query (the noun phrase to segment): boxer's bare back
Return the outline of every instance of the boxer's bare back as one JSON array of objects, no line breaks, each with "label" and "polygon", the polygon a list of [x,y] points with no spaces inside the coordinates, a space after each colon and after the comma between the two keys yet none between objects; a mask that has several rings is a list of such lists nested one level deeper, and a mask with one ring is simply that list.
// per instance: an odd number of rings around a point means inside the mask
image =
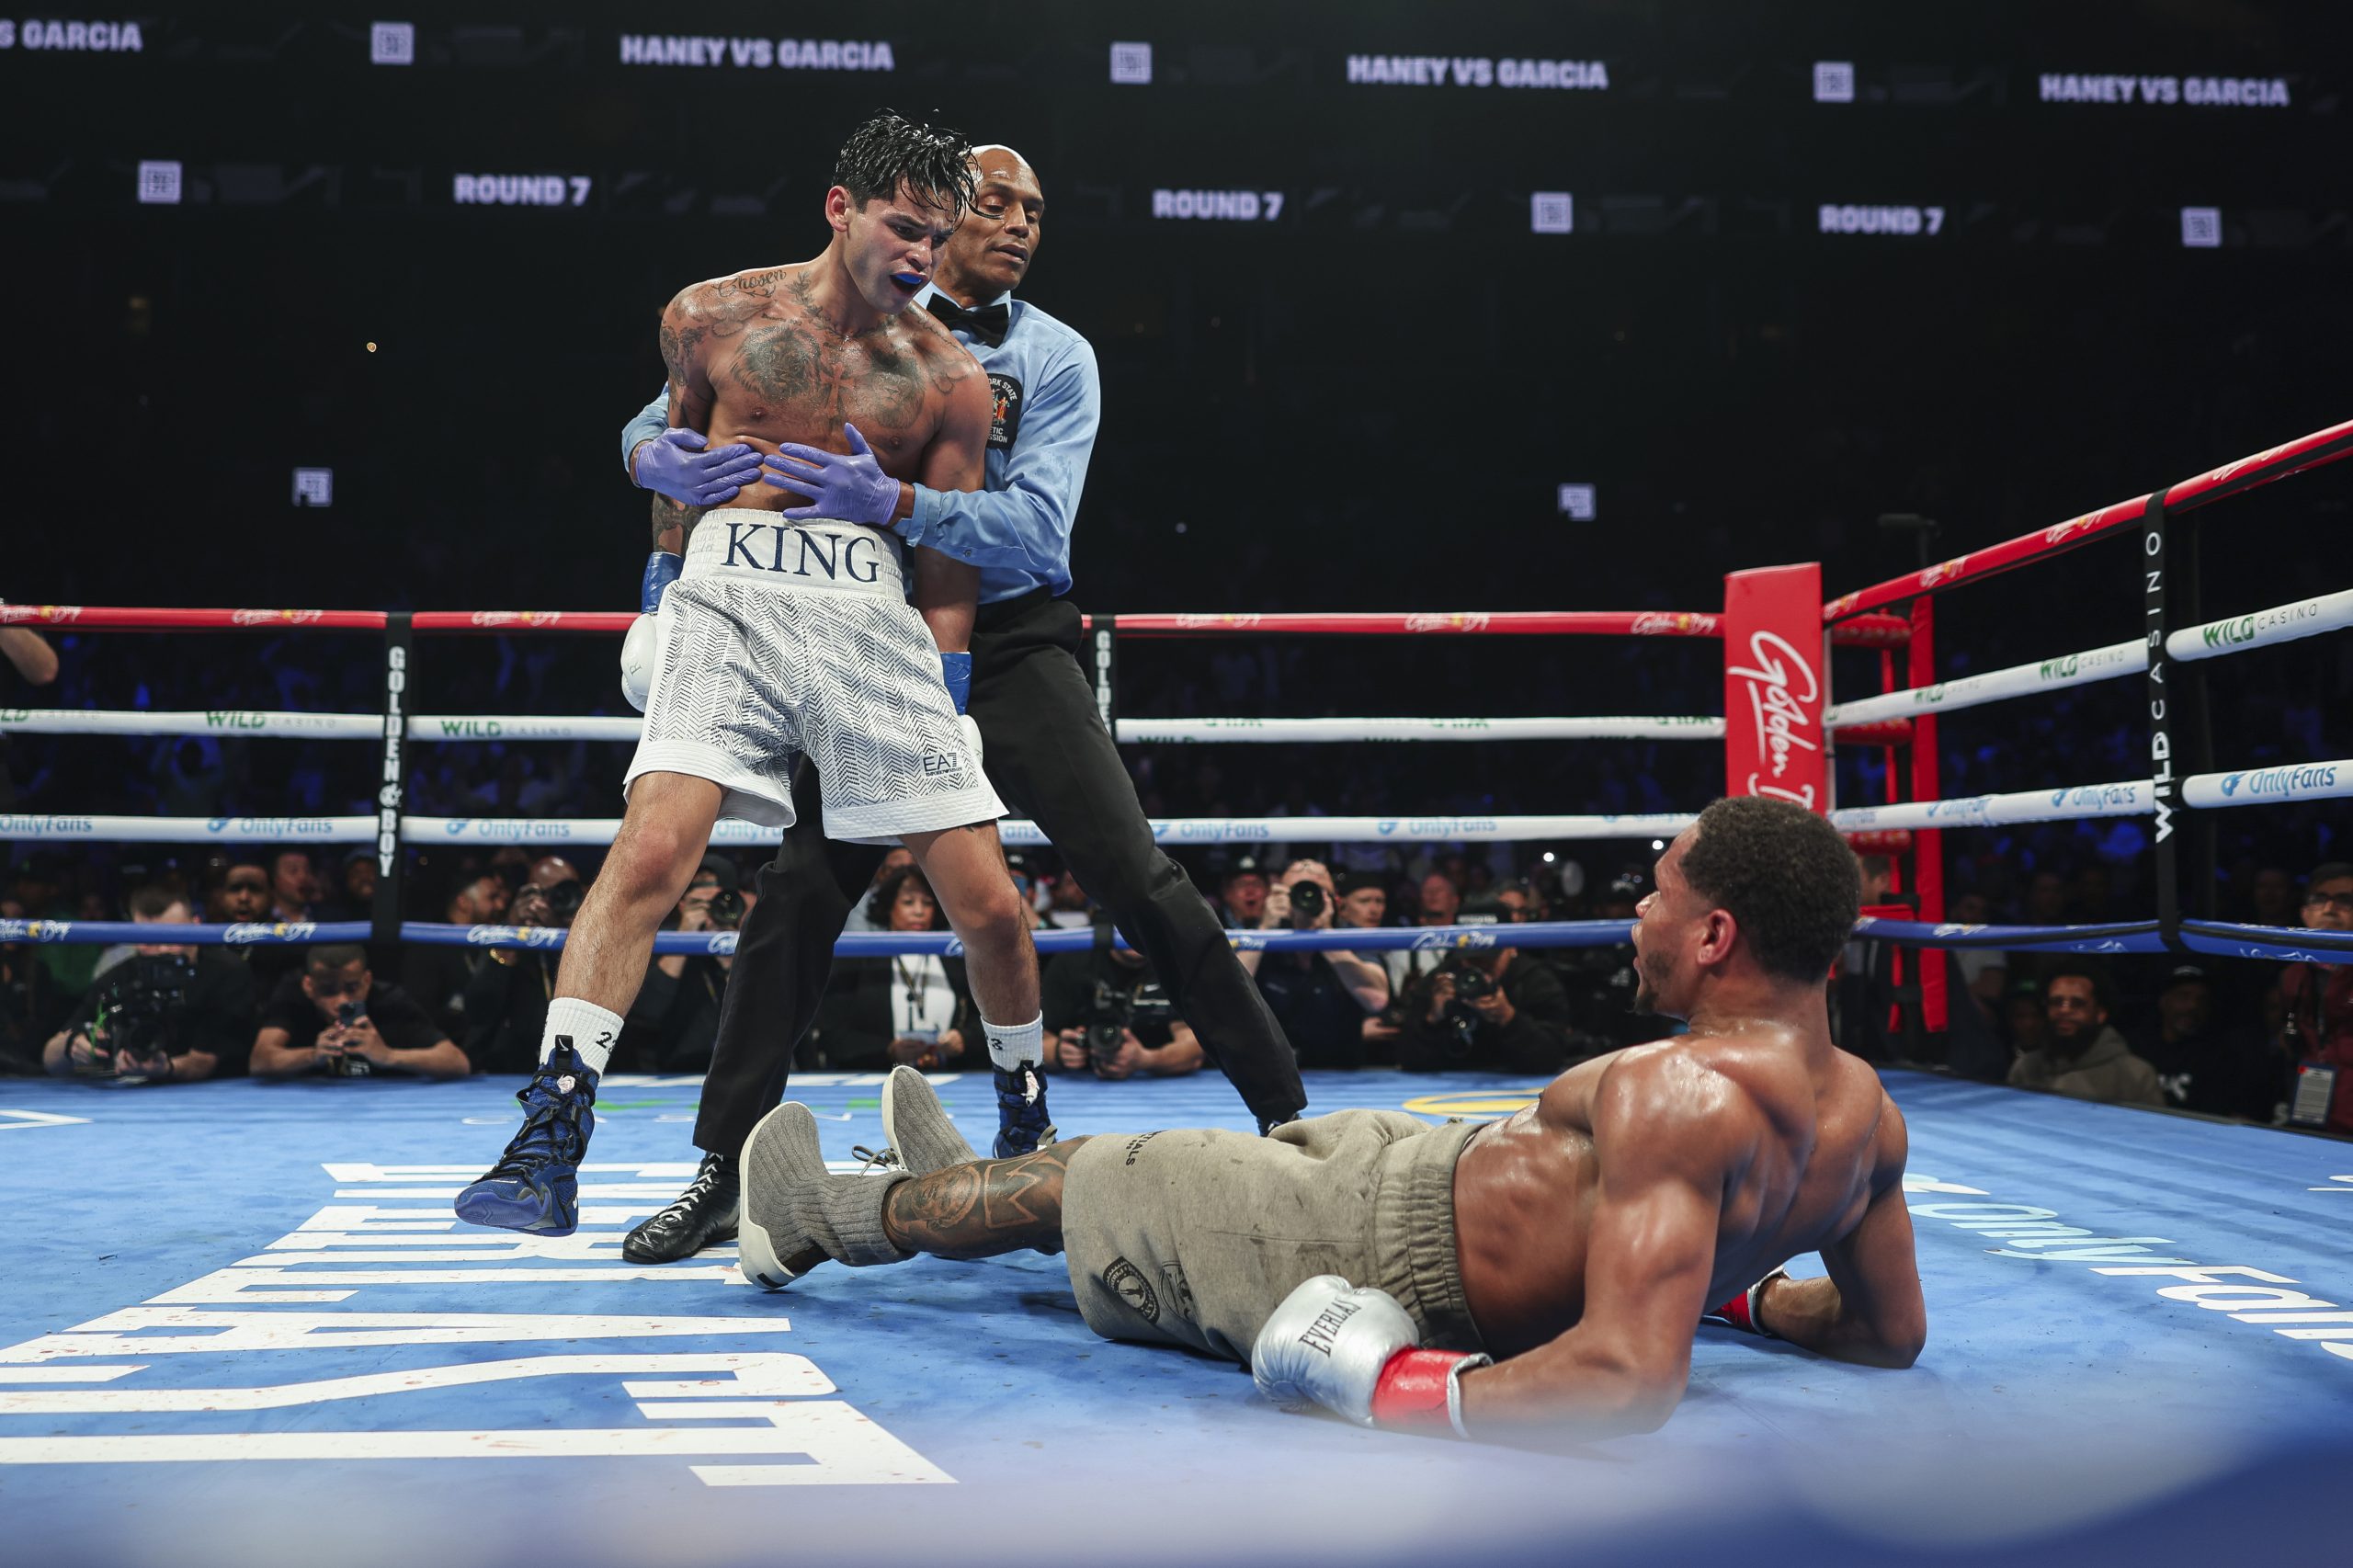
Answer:
[{"label": "boxer's bare back", "polygon": [[[846,426],[855,425],[887,475],[946,492],[980,489],[992,405],[986,380],[974,358],[926,311],[915,306],[873,320],[852,295],[844,307],[824,298],[823,259],[744,272],[689,286],[664,311],[659,341],[669,381],[671,426],[702,432],[713,449],[738,441],[770,455],[786,442],[847,452]],[[944,649],[966,646],[978,570],[928,549],[913,551],[914,600]],[[656,497],[653,524],[657,544],[680,550],[703,511]],[[746,485],[729,506],[778,511],[807,505],[806,496],[773,484]]]}]

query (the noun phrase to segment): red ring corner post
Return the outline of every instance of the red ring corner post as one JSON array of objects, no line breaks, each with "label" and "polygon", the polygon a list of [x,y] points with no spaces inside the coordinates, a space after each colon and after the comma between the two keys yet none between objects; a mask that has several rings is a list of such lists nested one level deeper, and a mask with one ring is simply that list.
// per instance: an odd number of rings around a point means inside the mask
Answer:
[{"label": "red ring corner post", "polygon": [[[1812,562],[1754,569],[1730,574],[1725,580],[1723,619],[1726,794],[1786,800],[1826,818],[1833,805],[1827,727],[1830,632],[1823,622],[1820,564]],[[1917,623],[1912,638],[1881,637],[1883,664],[1893,657],[1898,642],[1910,641],[1909,661],[1916,670],[1927,649]],[[1890,978],[1899,997],[1908,994],[1911,955],[1898,949]],[[1919,988],[1925,1005],[1930,978],[1942,979],[1932,965],[1922,964]],[[1941,1030],[1943,993],[1938,985],[1933,1029]]]},{"label": "red ring corner post", "polygon": [[1782,799],[1825,816],[1830,809],[1824,725],[1828,640],[1822,624],[1819,562],[1738,571],[1726,576],[1723,619],[1726,794]]}]

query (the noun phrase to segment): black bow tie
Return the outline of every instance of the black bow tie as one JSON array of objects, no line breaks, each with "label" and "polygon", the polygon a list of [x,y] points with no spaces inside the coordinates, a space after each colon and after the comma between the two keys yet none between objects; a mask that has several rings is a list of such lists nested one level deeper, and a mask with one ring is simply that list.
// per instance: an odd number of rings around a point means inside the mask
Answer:
[{"label": "black bow tie", "polygon": [[1003,301],[967,310],[943,292],[935,291],[927,302],[929,312],[952,331],[965,331],[989,347],[1000,347],[1009,327],[1009,305]]}]

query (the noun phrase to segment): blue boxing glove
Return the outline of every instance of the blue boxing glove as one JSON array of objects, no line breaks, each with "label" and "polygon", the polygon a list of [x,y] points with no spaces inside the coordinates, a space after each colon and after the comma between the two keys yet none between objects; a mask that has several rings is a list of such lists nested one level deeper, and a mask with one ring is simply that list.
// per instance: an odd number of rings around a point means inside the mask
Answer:
[{"label": "blue boxing glove", "polygon": [[851,452],[840,454],[789,442],[763,460],[762,482],[810,498],[810,505],[786,509],[781,515],[791,519],[828,518],[888,528],[892,523],[902,496],[901,482],[883,472],[864,437],[852,424],[843,426]]},{"label": "blue boxing glove", "polygon": [[972,654],[968,652],[943,652],[939,654],[943,680],[956,714],[964,715],[968,710],[972,679]]},{"label": "blue boxing glove", "polygon": [[676,553],[657,551],[650,553],[641,581],[641,615],[631,622],[623,642],[620,657],[622,694],[633,708],[642,712],[649,696],[656,653],[654,619],[670,585],[679,578],[683,559]]},{"label": "blue boxing glove", "polygon": [[717,506],[735,498],[742,487],[760,473],[760,453],[742,442],[709,451],[705,436],[690,429],[671,428],[637,448],[632,464],[632,480],[641,488],[654,491],[686,506]]},{"label": "blue boxing glove", "polygon": [[967,712],[972,681],[972,655],[967,652],[943,652],[939,653],[943,681],[958,717],[960,733],[972,754],[975,767],[983,761],[983,741],[976,723]]},{"label": "blue boxing glove", "polygon": [[657,613],[666,591],[681,576],[683,562],[681,554],[662,551],[649,552],[641,585],[641,612],[646,616]]},{"label": "blue boxing glove", "polygon": [[1250,1366],[1260,1394],[1288,1410],[1320,1404],[1361,1426],[1463,1433],[1460,1381],[1461,1372],[1491,1364],[1488,1356],[1419,1349],[1419,1328],[1394,1298],[1374,1287],[1352,1287],[1341,1277],[1324,1274],[1302,1282],[1270,1314],[1254,1343]]}]

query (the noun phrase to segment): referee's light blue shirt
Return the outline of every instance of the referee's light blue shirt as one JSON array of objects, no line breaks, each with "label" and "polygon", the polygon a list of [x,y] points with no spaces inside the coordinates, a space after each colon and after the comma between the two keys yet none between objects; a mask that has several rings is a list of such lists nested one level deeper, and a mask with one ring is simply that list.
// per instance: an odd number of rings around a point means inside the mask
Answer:
[{"label": "referee's light blue shirt", "polygon": [[[1070,538],[1101,415],[1099,376],[1092,347],[1080,334],[1037,307],[1007,296],[1010,319],[1005,340],[995,347],[956,332],[990,378],[997,409],[985,458],[984,490],[970,493],[938,491],[917,484],[913,516],[895,527],[905,540],[972,562],[981,567],[980,603],[994,603],[1044,587],[1057,597],[1070,588]],[[638,445],[667,427],[667,389],[623,430],[624,466]],[[916,301],[926,305],[935,290],[927,288]]]}]

